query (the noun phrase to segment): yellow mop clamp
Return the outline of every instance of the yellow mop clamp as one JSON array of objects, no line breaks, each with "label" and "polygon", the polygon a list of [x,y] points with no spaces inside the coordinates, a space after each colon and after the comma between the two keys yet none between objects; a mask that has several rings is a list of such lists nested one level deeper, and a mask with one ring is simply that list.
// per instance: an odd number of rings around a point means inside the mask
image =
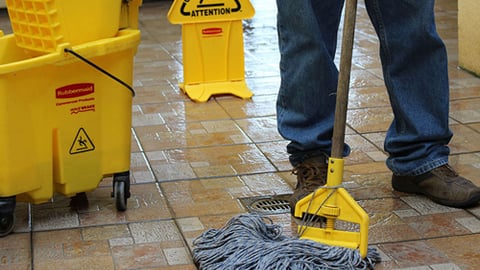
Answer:
[{"label": "yellow mop clamp", "polygon": [[[325,244],[355,249],[359,250],[361,256],[365,259],[368,249],[368,232],[369,218],[366,213],[342,186],[344,164],[343,155],[348,99],[348,94],[350,79],[351,64],[357,4],[357,0],[347,0],[345,11],[339,76],[338,83],[335,116],[335,121],[333,130],[332,145],[332,152],[328,162],[328,168],[327,181],[326,185],[318,189],[299,201],[296,205],[294,213],[295,216],[301,218],[307,215],[320,216],[327,218],[324,228],[310,227],[306,224],[301,224],[298,229],[300,238],[308,239]],[[357,231],[346,231],[335,228],[337,220],[358,224],[360,229]]]},{"label": "yellow mop clamp", "polygon": [[[295,216],[301,218],[306,213],[311,215],[322,216],[326,218],[326,223],[324,228],[312,227],[306,226],[309,224],[301,224],[298,229],[301,239],[308,239],[329,245],[346,247],[347,248],[358,249],[362,257],[366,258],[368,247],[368,234],[369,218],[367,214],[341,185],[343,174],[343,167],[344,163],[343,159],[330,158],[328,168],[327,184],[299,201],[296,205],[295,212]],[[359,224],[359,231],[347,231],[336,229],[335,224],[337,220]]]}]

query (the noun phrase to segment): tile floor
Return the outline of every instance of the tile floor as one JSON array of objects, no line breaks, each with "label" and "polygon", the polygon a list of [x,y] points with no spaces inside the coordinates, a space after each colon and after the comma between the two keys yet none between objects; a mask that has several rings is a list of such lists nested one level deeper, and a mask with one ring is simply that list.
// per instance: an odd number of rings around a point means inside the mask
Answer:
[{"label": "tile floor", "polygon": [[[89,205],[82,207],[71,206],[69,198],[55,196],[51,203],[35,205],[20,202],[16,209],[16,227],[13,233],[0,239],[0,269],[195,269],[191,256],[191,241],[208,228],[218,228],[233,216],[247,211],[239,198],[290,193],[295,182],[285,152],[286,142],[276,132],[275,103],[279,79],[274,0],[252,0],[256,10],[255,17],[244,22],[246,80],[254,95],[252,99],[245,100],[229,95],[217,96],[204,103],[193,103],[176,85],[183,80],[181,41],[181,26],[169,24],[166,17],[171,1],[145,1],[140,11],[140,24],[142,40],[135,58],[134,85],[138,95],[134,98],[131,161],[131,196],[126,212],[117,212],[110,196],[111,180],[106,178],[96,190],[87,193]],[[349,191],[368,213],[371,219],[369,242],[381,251],[383,260],[375,269],[478,269],[480,262],[480,206],[464,210],[454,209],[436,205],[422,197],[393,192],[389,183],[390,174],[384,163],[386,156],[381,149],[386,129],[392,117],[382,78],[378,55],[378,43],[361,1],[360,5],[354,55],[348,121],[347,140],[354,150],[346,160],[344,181]],[[451,164],[463,175],[480,184],[480,79],[457,68],[457,1],[439,0],[436,5],[438,28],[448,47],[451,84],[451,128],[456,133],[450,145],[452,151]],[[288,214],[274,214],[273,219],[285,227],[285,234],[291,235],[295,224]],[[6,12],[2,10],[0,14],[0,27],[6,33],[11,33]]]}]

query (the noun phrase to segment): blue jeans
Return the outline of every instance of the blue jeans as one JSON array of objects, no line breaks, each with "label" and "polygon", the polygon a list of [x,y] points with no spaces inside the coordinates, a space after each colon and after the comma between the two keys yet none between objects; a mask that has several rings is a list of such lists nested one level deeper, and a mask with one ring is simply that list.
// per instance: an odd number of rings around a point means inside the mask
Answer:
[{"label": "blue jeans", "polygon": [[[452,133],[448,126],[449,106],[449,89],[446,48],[437,33],[434,18],[434,0],[365,0],[367,10],[380,42],[380,55],[385,83],[394,115],[394,118],[387,132],[384,147],[388,154],[387,165],[395,175],[419,175],[447,163],[450,150],[447,145],[452,137]],[[333,127],[338,71],[334,63],[337,35],[343,4],[342,0],[277,0],[278,12],[277,25],[281,58],[280,63],[281,84],[277,101],[277,113],[278,129],[281,135],[290,142],[286,148],[293,166],[309,157],[321,154],[329,155],[331,150],[331,140]],[[350,151],[349,145],[345,145],[344,156],[348,155]]]}]

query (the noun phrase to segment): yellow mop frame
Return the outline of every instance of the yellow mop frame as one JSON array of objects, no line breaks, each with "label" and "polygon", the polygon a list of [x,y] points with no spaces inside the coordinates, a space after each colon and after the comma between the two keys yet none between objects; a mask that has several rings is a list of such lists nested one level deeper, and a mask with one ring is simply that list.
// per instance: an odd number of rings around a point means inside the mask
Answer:
[{"label": "yellow mop frame", "polygon": [[[368,247],[368,236],[369,216],[342,186],[344,166],[343,156],[348,98],[350,79],[351,64],[357,6],[357,0],[347,0],[345,9],[339,77],[338,82],[334,127],[332,141],[332,152],[328,162],[327,184],[299,201],[296,205],[294,215],[299,218],[303,217],[306,214],[322,216],[326,218],[325,228],[311,227],[306,224],[299,225],[300,238],[312,240],[329,245],[345,247],[359,250],[361,257],[366,258]],[[359,225],[359,231],[347,231],[336,229],[335,224],[336,220],[341,220]]]}]

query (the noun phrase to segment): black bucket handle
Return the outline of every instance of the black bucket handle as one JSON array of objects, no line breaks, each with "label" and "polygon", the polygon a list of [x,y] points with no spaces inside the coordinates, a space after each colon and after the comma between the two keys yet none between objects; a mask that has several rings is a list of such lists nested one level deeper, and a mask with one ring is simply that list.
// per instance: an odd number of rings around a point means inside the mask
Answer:
[{"label": "black bucket handle", "polygon": [[64,52],[69,53],[73,55],[89,65],[106,75],[124,86],[132,93],[132,97],[136,96],[135,95],[135,92],[133,88],[129,85],[120,79],[94,63],[82,56],[76,52],[68,48],[64,48]]}]

